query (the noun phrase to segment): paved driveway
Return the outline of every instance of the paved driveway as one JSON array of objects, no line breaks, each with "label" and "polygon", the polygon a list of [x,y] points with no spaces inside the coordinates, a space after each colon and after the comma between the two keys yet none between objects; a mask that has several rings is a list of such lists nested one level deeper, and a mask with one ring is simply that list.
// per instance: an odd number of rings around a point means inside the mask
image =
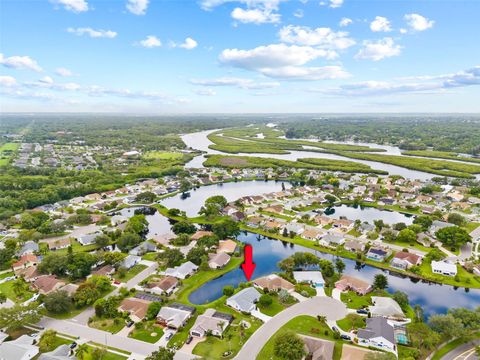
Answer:
[{"label": "paved driveway", "polygon": [[275,333],[279,329],[290,320],[298,316],[303,315],[317,316],[318,315],[326,316],[328,321],[335,321],[344,318],[348,313],[345,305],[340,301],[327,297],[314,297],[305,301],[298,303],[279,313],[266,323],[261,326],[248,340],[235,358],[238,360],[254,360],[265,344]]}]

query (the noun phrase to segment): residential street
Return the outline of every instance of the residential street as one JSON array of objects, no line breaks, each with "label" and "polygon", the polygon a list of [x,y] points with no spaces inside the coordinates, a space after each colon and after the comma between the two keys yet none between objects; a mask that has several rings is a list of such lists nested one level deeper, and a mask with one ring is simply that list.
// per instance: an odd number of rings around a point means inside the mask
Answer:
[{"label": "residential street", "polygon": [[477,360],[479,357],[475,353],[475,347],[480,345],[480,339],[474,340],[459,346],[448,353],[441,358],[441,360]]},{"label": "residential street", "polygon": [[250,360],[255,359],[265,344],[275,333],[279,329],[290,320],[301,315],[308,315],[315,316],[319,315],[326,316],[328,320],[335,321],[345,317],[348,313],[345,305],[337,300],[327,297],[314,297],[303,302],[298,303],[283,311],[270,319],[267,323],[262,325],[248,340],[234,359],[241,360]]}]

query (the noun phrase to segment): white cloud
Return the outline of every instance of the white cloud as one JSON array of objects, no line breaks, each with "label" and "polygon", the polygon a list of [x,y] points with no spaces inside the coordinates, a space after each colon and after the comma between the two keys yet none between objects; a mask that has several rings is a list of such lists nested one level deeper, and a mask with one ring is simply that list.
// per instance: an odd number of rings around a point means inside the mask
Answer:
[{"label": "white cloud", "polygon": [[13,87],[17,85],[17,82],[15,78],[11,76],[0,76],[0,86],[7,87]]},{"label": "white cloud", "polygon": [[140,41],[140,45],[143,47],[148,48],[153,48],[162,46],[160,39],[153,35],[148,35],[146,38],[146,39]]},{"label": "white cloud", "polygon": [[268,9],[262,9],[258,8],[252,9],[244,9],[237,7],[231,13],[231,17],[235,20],[239,21],[242,23],[252,23],[256,24],[271,23],[276,23],[280,22],[281,15],[277,13],[272,12],[272,10]]},{"label": "white cloud", "polygon": [[380,16],[376,16],[374,20],[370,23],[370,27],[371,31],[376,32],[387,32],[392,31],[391,25],[389,20],[385,17]]},{"label": "white cloud", "polygon": [[341,79],[350,77],[350,74],[346,71],[340,66],[307,67],[293,66],[284,66],[286,67],[272,68],[263,70],[264,75],[279,79],[288,80],[302,80],[311,81],[315,80],[336,79]]},{"label": "white cloud", "polygon": [[332,8],[338,8],[342,6],[344,1],[345,0],[330,0],[330,5],[328,5]]},{"label": "white cloud", "polygon": [[280,41],[301,45],[318,46],[329,49],[345,49],[355,44],[354,40],[348,37],[348,32],[336,32],[327,27],[312,29],[305,26],[296,26],[290,25],[282,28],[279,32]]},{"label": "white cloud", "polygon": [[308,46],[301,46],[281,44],[270,44],[272,45],[262,46],[250,50],[228,49],[224,50],[220,55],[219,59],[222,63],[236,67],[258,72],[266,76],[274,78],[292,80],[314,80],[340,78],[348,76],[348,73],[339,66],[311,67],[301,67],[311,61],[320,58],[333,59],[337,57],[336,51],[315,48]]},{"label": "white cloud", "polygon": [[417,14],[405,14],[404,18],[411,30],[416,31],[423,31],[433,27],[434,23],[434,21],[426,18],[421,15]]},{"label": "white cloud", "polygon": [[70,70],[66,68],[64,68],[60,67],[62,68],[57,68],[55,72],[58,75],[64,77],[68,77],[73,76],[73,72]]},{"label": "white cloud", "polygon": [[293,16],[297,18],[303,18],[304,14],[304,11],[302,9],[298,9],[294,11]]},{"label": "white cloud", "polygon": [[209,88],[205,89],[195,89],[192,91],[198,95],[203,96],[215,96],[216,94],[216,92],[212,89]]},{"label": "white cloud", "polygon": [[127,10],[133,14],[138,15],[145,15],[149,2],[149,0],[128,0],[126,6]]},{"label": "white cloud", "polygon": [[43,77],[43,78],[39,80],[39,82],[47,84],[53,84],[54,81],[53,80],[50,76],[47,76]]},{"label": "white cloud", "polygon": [[394,81],[368,81],[346,84],[334,89],[310,89],[308,91],[345,96],[381,96],[399,93],[423,93],[445,91],[454,88],[480,85],[480,66],[476,66],[469,69],[455,73],[443,75],[429,76],[421,76],[404,79],[397,79]]},{"label": "white cloud", "polygon": [[109,30],[103,30],[101,29],[95,30],[91,28],[87,27],[88,28],[69,28],[68,27],[67,32],[72,33],[78,36],[82,36],[86,34],[92,38],[115,38],[117,35],[117,33],[113,31]]},{"label": "white cloud", "polygon": [[229,86],[236,87],[244,89],[266,89],[279,87],[281,85],[277,82],[257,82],[251,79],[232,77],[219,77],[221,78],[205,79],[191,79],[190,83],[194,85],[205,86],[212,86],[216,87],[225,86]]},{"label": "white cloud", "polygon": [[402,34],[406,34],[408,31],[408,30],[404,28],[400,28],[399,32]]},{"label": "white cloud", "polygon": [[85,12],[89,10],[89,8],[88,3],[84,0],[51,0],[51,2],[57,5],[61,5],[63,6],[65,10],[71,11],[76,13]]},{"label": "white cloud", "polygon": [[340,20],[339,25],[339,26],[344,27],[345,27],[353,23],[353,20],[349,18],[344,17]]},{"label": "white cloud", "polygon": [[388,57],[398,56],[401,52],[401,46],[395,44],[393,38],[387,37],[377,41],[369,41],[367,40],[363,42],[363,47],[355,56],[355,58],[360,59],[367,59],[375,61],[378,61]]},{"label": "white cloud", "polygon": [[37,72],[41,72],[42,68],[38,64],[37,62],[28,56],[18,56],[4,57],[4,55],[0,53],[0,64],[10,68],[19,69],[27,69],[32,70]]},{"label": "white cloud", "polygon": [[247,5],[250,8],[262,7],[265,8],[278,8],[279,2],[287,0],[200,0],[200,6],[205,10],[211,10],[216,7],[222,5],[226,3],[238,3]]},{"label": "white cloud", "polygon": [[228,49],[223,50],[220,56],[220,61],[226,64],[246,69],[253,70],[265,68],[273,68],[285,66],[294,66],[303,65],[308,62],[318,58],[323,58],[332,59],[338,56],[334,51],[329,51],[322,49],[318,49],[308,46],[301,46],[281,44],[270,44],[272,45],[260,46],[250,50]]},{"label": "white cloud", "polygon": [[183,48],[189,50],[196,48],[198,44],[195,40],[189,37],[187,37],[183,43],[179,45],[178,46],[178,47]]}]

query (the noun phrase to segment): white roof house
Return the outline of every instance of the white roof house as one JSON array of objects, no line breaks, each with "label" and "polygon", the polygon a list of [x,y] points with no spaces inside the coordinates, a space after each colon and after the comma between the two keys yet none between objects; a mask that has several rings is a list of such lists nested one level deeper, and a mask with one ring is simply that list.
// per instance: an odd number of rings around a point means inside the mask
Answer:
[{"label": "white roof house", "polygon": [[432,261],[431,264],[431,268],[433,273],[435,274],[439,274],[449,276],[455,276],[457,273],[457,265],[444,261]]},{"label": "white roof house", "polygon": [[323,274],[319,271],[294,271],[293,273],[294,279],[295,279],[297,283],[307,282],[313,284],[324,284]]},{"label": "white roof house", "polygon": [[71,350],[69,346],[65,344],[58,347],[54,350],[53,351],[41,354],[38,360],[69,360],[74,359],[70,356]]},{"label": "white roof house", "polygon": [[192,336],[203,337],[209,332],[216,336],[222,336],[224,332],[230,323],[233,319],[233,315],[218,312],[214,309],[207,309],[204,314],[198,316],[194,324],[190,330],[190,333]]},{"label": "white roof house", "polygon": [[249,287],[242,290],[236,294],[231,297],[227,299],[226,304],[231,307],[239,311],[247,313],[251,313],[252,311],[256,310],[256,303],[261,296],[259,292],[253,287]]},{"label": "white roof house", "polygon": [[387,319],[380,317],[375,317],[371,318],[366,318],[366,328],[358,330],[357,336],[359,341],[358,340],[358,345],[378,348],[396,354],[396,344],[394,332],[394,328],[388,323]]},{"label": "white roof house", "polygon": [[369,309],[373,317],[382,317],[398,319],[401,318],[406,318],[400,306],[394,299],[387,297],[374,297],[373,295],[371,299],[374,305],[369,307]]},{"label": "white roof house", "polygon": [[98,231],[93,233],[92,233],[79,236],[78,238],[77,236],[77,241],[82,245],[90,245],[94,243],[97,236],[102,235],[102,232]]},{"label": "white roof house", "polygon": [[175,303],[168,306],[163,306],[157,315],[157,321],[166,326],[177,329],[183,327],[187,321],[192,315],[195,311],[195,308],[180,304]]},{"label": "white roof house", "polygon": [[33,338],[27,335],[23,335],[16,340],[12,341],[3,342],[0,346],[0,360],[27,360],[31,359],[36,356],[39,352],[39,348],[33,345]]},{"label": "white roof house", "polygon": [[184,279],[193,274],[198,268],[198,266],[193,263],[189,261],[186,262],[174,268],[167,268],[165,271],[165,275],[172,276],[180,279]]},{"label": "white roof house", "polygon": [[123,261],[121,265],[127,269],[129,269],[131,268],[141,261],[141,257],[133,255],[128,255]]}]

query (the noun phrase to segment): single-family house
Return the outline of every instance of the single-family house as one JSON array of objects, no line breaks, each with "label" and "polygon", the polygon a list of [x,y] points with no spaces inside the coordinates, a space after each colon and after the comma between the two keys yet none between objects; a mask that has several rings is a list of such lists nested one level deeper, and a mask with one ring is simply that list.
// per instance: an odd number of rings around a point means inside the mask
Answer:
[{"label": "single-family house", "polygon": [[227,253],[223,252],[218,252],[220,253],[213,254],[209,254],[209,257],[208,264],[211,269],[218,269],[222,268],[227,265],[230,260],[230,256]]},{"label": "single-family house", "polygon": [[42,275],[44,276],[39,276],[37,279],[32,282],[32,287],[36,290],[41,294],[45,295],[58,289],[65,285],[65,282],[62,281],[57,279],[54,275]]},{"label": "single-family house", "polygon": [[22,248],[18,251],[17,255],[21,257],[22,256],[29,254],[33,254],[38,252],[39,250],[39,246],[36,242],[32,241],[28,241],[23,244]]},{"label": "single-family house", "polygon": [[319,271],[293,271],[293,276],[296,282],[299,283],[308,283],[316,287],[323,287],[325,282],[322,273]]},{"label": "single-family house", "polygon": [[369,283],[365,281],[352,276],[347,275],[343,275],[341,279],[335,283],[335,287],[341,291],[346,291],[350,290],[355,292],[360,295],[364,295],[373,290]]},{"label": "single-family house", "polygon": [[167,306],[163,306],[157,316],[157,322],[162,325],[174,329],[178,329],[184,326],[190,317],[194,314],[196,309],[192,307],[176,303],[174,303]]},{"label": "single-family house", "polygon": [[134,248],[129,251],[129,255],[142,256],[148,252],[155,252],[157,248],[156,244],[152,243],[148,241],[145,241],[140,244]]},{"label": "single-family house", "polygon": [[38,271],[37,266],[30,266],[26,268],[22,268],[15,271],[15,275],[22,278],[27,282],[31,282],[36,280],[39,277],[43,275]]},{"label": "single-family house", "polygon": [[194,241],[198,240],[203,237],[215,235],[212,233],[214,232],[208,231],[198,230],[200,231],[196,231],[191,237],[191,240]]},{"label": "single-family house", "polygon": [[247,313],[251,313],[252,311],[256,310],[256,303],[261,295],[254,287],[249,287],[242,290],[236,294],[231,297],[227,299],[226,304],[231,307],[239,311]]},{"label": "single-family house", "polygon": [[333,359],[335,344],[335,342],[310,336],[300,335],[301,338],[304,344],[304,348],[307,354],[307,359],[316,360],[322,360]]},{"label": "single-family house", "polygon": [[344,243],[344,248],[349,251],[354,252],[363,252],[365,249],[365,244],[362,242],[353,240],[349,240]]},{"label": "single-family house", "polygon": [[157,294],[164,294],[171,295],[175,289],[176,289],[178,284],[178,280],[174,277],[170,276],[166,276],[161,279],[160,280],[149,283],[146,287],[147,291],[150,292]]},{"label": "single-family house", "polygon": [[54,239],[56,238],[50,239],[46,239],[39,241],[42,243],[46,243],[49,249],[49,250],[53,251],[61,249],[68,248],[71,244],[71,239],[67,237],[65,238],[60,238]]},{"label": "single-family house", "polygon": [[328,233],[322,237],[320,241],[320,243],[321,243],[327,246],[336,247],[343,244],[345,242],[345,238],[339,234],[333,233]]},{"label": "single-family house", "polygon": [[309,240],[316,241],[320,239],[324,234],[324,231],[311,227],[309,227],[305,229],[301,236],[306,239]]},{"label": "single-family house", "polygon": [[15,340],[11,341],[6,341],[0,344],[0,360],[29,360],[35,357],[39,352],[39,348],[33,345],[34,339],[27,335],[23,335]]},{"label": "single-family house", "polygon": [[457,265],[446,261],[432,261],[431,264],[431,268],[433,273],[435,274],[439,274],[447,276],[453,276],[457,275]]},{"label": "single-family house", "polygon": [[95,242],[96,237],[97,237],[100,235],[102,235],[102,232],[98,231],[93,233],[82,235],[81,235],[76,238],[79,243],[84,246],[94,244]]},{"label": "single-family house", "polygon": [[386,249],[374,247],[370,248],[366,255],[366,256],[368,259],[381,262],[385,260],[385,259],[389,254],[389,253]]},{"label": "single-family house", "polygon": [[442,229],[447,227],[456,226],[453,224],[438,220],[434,220],[430,228],[430,232],[433,234]]},{"label": "single-family house", "polygon": [[266,276],[253,280],[253,285],[261,289],[267,289],[270,291],[281,291],[279,290],[293,291],[295,287],[293,284],[286,280],[275,274],[270,275]]},{"label": "single-family house", "polygon": [[421,256],[417,255],[413,253],[402,251],[398,252],[397,252],[390,263],[392,267],[402,270],[406,270],[414,266],[420,265],[420,264],[422,260]]},{"label": "single-family house", "polygon": [[214,309],[207,309],[204,314],[198,316],[194,324],[190,330],[190,335],[201,338],[206,336],[209,332],[210,333],[215,336],[222,337],[224,332],[233,320],[233,316],[229,314],[219,312]]},{"label": "single-family house", "polygon": [[358,330],[357,336],[359,345],[376,348],[391,352],[396,354],[396,345],[393,326],[391,326],[385,318],[381,317],[375,317],[371,318],[366,318],[366,328]]},{"label": "single-family house", "polygon": [[194,273],[198,268],[198,266],[193,263],[189,261],[186,262],[176,267],[172,268],[167,268],[165,271],[165,275],[171,276],[175,277],[179,279],[184,279],[188,277]]},{"label": "single-family house", "polygon": [[58,289],[60,291],[65,291],[70,297],[74,295],[74,294],[77,290],[79,287],[79,285],[71,283],[70,283],[63,286]]},{"label": "single-family house", "polygon": [[89,276],[89,277],[93,275],[106,276],[110,277],[115,271],[115,268],[111,265],[109,265],[107,264],[93,270]]},{"label": "single-family house", "polygon": [[249,217],[246,221],[246,225],[253,228],[257,228],[261,226],[264,223],[265,219],[261,217],[252,216],[254,217]]},{"label": "single-family house", "polygon": [[130,269],[141,261],[141,257],[133,255],[126,255],[128,256],[124,258],[121,264],[121,266],[127,269]]},{"label": "single-family house", "polygon": [[36,255],[32,254],[28,254],[21,256],[19,260],[14,263],[13,263],[12,267],[13,271],[24,269],[31,266],[36,266],[38,263],[38,259]]},{"label": "single-family house", "polygon": [[150,305],[151,301],[150,301],[133,297],[131,298],[127,298],[122,301],[118,309],[121,312],[128,312],[130,317],[134,322],[138,322],[143,320],[147,313],[149,305]]},{"label": "single-family house", "polygon": [[221,240],[219,243],[217,251],[219,253],[223,252],[229,254],[231,254],[235,252],[237,248],[237,244],[235,241],[228,239],[226,240]]},{"label": "single-family house", "polygon": [[374,317],[383,317],[394,320],[404,320],[405,316],[399,304],[393,299],[389,297],[378,297],[372,296],[371,298],[373,305],[368,308],[373,318]]}]

